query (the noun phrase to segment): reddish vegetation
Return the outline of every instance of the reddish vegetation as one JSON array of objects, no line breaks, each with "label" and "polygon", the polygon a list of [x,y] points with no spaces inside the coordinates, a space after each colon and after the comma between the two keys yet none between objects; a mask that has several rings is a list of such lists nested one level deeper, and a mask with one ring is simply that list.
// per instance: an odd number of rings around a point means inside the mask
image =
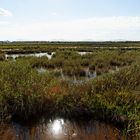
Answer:
[{"label": "reddish vegetation", "polygon": [[50,94],[62,94],[64,92],[62,88],[59,86],[54,86],[50,88],[48,92]]}]

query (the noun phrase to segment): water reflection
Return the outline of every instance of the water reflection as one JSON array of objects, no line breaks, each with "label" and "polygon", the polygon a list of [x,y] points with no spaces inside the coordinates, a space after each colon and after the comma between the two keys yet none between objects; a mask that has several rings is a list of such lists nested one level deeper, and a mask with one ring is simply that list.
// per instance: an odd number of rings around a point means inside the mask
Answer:
[{"label": "water reflection", "polygon": [[42,67],[40,68],[38,68],[36,69],[38,73],[44,73],[48,70]]},{"label": "water reflection", "polygon": [[0,140],[124,140],[122,136],[121,135],[120,131],[116,128],[110,125],[96,121],[92,121],[80,122],[75,122],[67,120],[61,119],[54,119],[56,120],[51,120],[47,123],[40,124],[36,124],[31,126],[23,126],[16,123],[14,123],[10,125],[2,125],[0,128]]},{"label": "water reflection", "polygon": [[80,54],[82,56],[88,54],[92,54],[92,52],[78,52],[78,54]]},{"label": "water reflection", "polygon": [[52,133],[55,135],[59,135],[57,134],[62,133],[62,129],[64,124],[64,120],[62,119],[58,119],[60,120],[53,120],[55,121],[51,123],[52,127]]},{"label": "water reflection", "polygon": [[64,74],[62,68],[60,71],[60,75],[62,80],[66,80],[71,82],[75,84],[81,84],[86,82],[97,77],[97,73],[96,70],[92,71],[88,69],[83,72],[85,72],[85,76],[78,76],[74,75],[72,76],[68,76]]},{"label": "water reflection", "polygon": [[[31,57],[29,56],[40,57],[46,56],[49,58],[47,59],[52,59],[53,55],[57,52],[42,52],[40,53],[34,53],[24,54],[20,53],[16,54],[7,54],[5,55],[6,59],[11,58],[15,60],[16,58],[21,57]],[[80,56],[84,55],[92,53],[93,52],[78,52],[78,54],[82,55]]]},{"label": "water reflection", "polygon": [[32,56],[37,57],[41,57],[45,56],[49,58],[47,59],[51,59],[52,57],[55,53],[56,52],[47,53],[49,52],[45,52],[43,53],[37,53],[23,54],[6,54],[6,59],[10,58],[15,59],[19,57],[28,57]]}]

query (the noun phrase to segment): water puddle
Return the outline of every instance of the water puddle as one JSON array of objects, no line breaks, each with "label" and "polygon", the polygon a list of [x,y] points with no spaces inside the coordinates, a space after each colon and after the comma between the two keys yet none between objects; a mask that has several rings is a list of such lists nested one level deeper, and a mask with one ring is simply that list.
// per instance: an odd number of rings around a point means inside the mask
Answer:
[{"label": "water puddle", "polygon": [[97,72],[95,71],[90,71],[89,69],[85,70],[85,76],[80,76],[82,77],[78,76],[72,75],[74,76],[68,76],[64,74],[62,68],[60,71],[61,79],[65,80],[70,81],[75,84],[81,84],[88,81],[97,77]]},{"label": "water puddle", "polygon": [[[36,53],[22,54],[23,53],[15,54],[7,54],[5,55],[7,60],[9,58],[15,59],[19,57],[28,57],[32,56],[37,57],[47,56],[49,60],[50,58],[51,60],[52,56],[56,53],[54,52],[49,52],[51,53],[47,52],[44,52],[40,53]],[[93,52],[78,52],[78,54],[83,55],[89,54]]]},{"label": "water puddle", "polygon": [[81,84],[90,80],[91,79],[93,79],[97,77],[97,72],[96,71],[92,71],[88,69],[85,70],[84,73],[85,71],[85,76],[80,76],[72,75],[74,76],[69,76],[65,74],[64,73],[62,69],[58,69],[50,70],[50,71],[45,68],[42,67],[36,68],[37,72],[39,73],[52,72],[53,70],[54,74],[57,73],[58,78],[64,80],[69,81],[75,84]]},{"label": "water puddle", "polygon": [[92,54],[92,52],[78,52],[78,54],[80,54],[82,56],[88,54]]},{"label": "water puddle", "polygon": [[23,126],[19,124],[15,123],[14,123],[10,125],[1,125],[0,128],[0,140],[124,140],[124,139],[119,130],[116,128],[110,125],[96,121],[77,122],[61,119],[53,119],[55,120],[50,120],[48,123],[38,124],[30,126]]},{"label": "water puddle", "polygon": [[52,57],[55,53],[56,52],[47,53],[49,52],[45,52],[43,53],[37,53],[23,54],[6,54],[6,59],[10,58],[15,59],[19,57],[31,57],[29,56],[37,57],[41,57],[45,56],[49,58],[47,59],[51,59]]},{"label": "water puddle", "polygon": [[48,70],[42,67],[40,68],[38,68],[36,69],[38,73],[44,73]]}]

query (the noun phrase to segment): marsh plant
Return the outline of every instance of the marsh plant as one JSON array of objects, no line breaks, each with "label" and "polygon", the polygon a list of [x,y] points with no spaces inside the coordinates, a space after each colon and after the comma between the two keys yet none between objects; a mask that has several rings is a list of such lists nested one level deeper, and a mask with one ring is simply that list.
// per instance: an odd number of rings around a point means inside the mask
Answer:
[{"label": "marsh plant", "polygon": [[[139,52],[131,51],[133,52],[127,52],[111,51],[107,50],[106,54],[102,52],[96,51],[91,54],[87,54],[82,56],[77,53],[72,51],[68,51],[56,52],[55,56],[50,60],[45,57],[36,58],[34,57],[17,59],[16,61],[7,60],[3,61],[0,61],[0,117],[1,121],[11,121],[17,119],[24,121],[30,121],[33,119],[37,119],[43,116],[47,117],[52,116],[61,116],[69,118],[83,118],[90,117],[93,119],[100,120],[112,123],[123,129],[125,134],[127,135],[131,134],[137,137],[140,133],[139,129],[140,123],[140,99],[138,87],[140,86],[140,73],[139,56]],[[62,69],[64,73],[71,76],[76,75],[82,76],[85,74],[83,70],[88,69],[93,71],[96,70],[100,70],[102,74],[101,74],[95,78],[83,83],[77,84],[59,78],[53,71],[56,67],[58,69]],[[43,67],[49,69],[53,70],[51,72],[38,73],[36,68]],[[115,72],[103,71],[107,69],[110,70],[111,68]],[[117,65],[120,69],[115,71],[114,69]],[[131,58],[128,60],[129,56]]]}]

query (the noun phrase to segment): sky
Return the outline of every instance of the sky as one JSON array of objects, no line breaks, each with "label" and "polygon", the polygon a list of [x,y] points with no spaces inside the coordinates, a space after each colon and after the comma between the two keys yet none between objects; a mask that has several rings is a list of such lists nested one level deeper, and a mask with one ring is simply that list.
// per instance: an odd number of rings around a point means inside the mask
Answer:
[{"label": "sky", "polygon": [[65,41],[122,41],[131,40],[136,41],[140,41],[140,0],[0,0],[0,40],[19,41]]}]

